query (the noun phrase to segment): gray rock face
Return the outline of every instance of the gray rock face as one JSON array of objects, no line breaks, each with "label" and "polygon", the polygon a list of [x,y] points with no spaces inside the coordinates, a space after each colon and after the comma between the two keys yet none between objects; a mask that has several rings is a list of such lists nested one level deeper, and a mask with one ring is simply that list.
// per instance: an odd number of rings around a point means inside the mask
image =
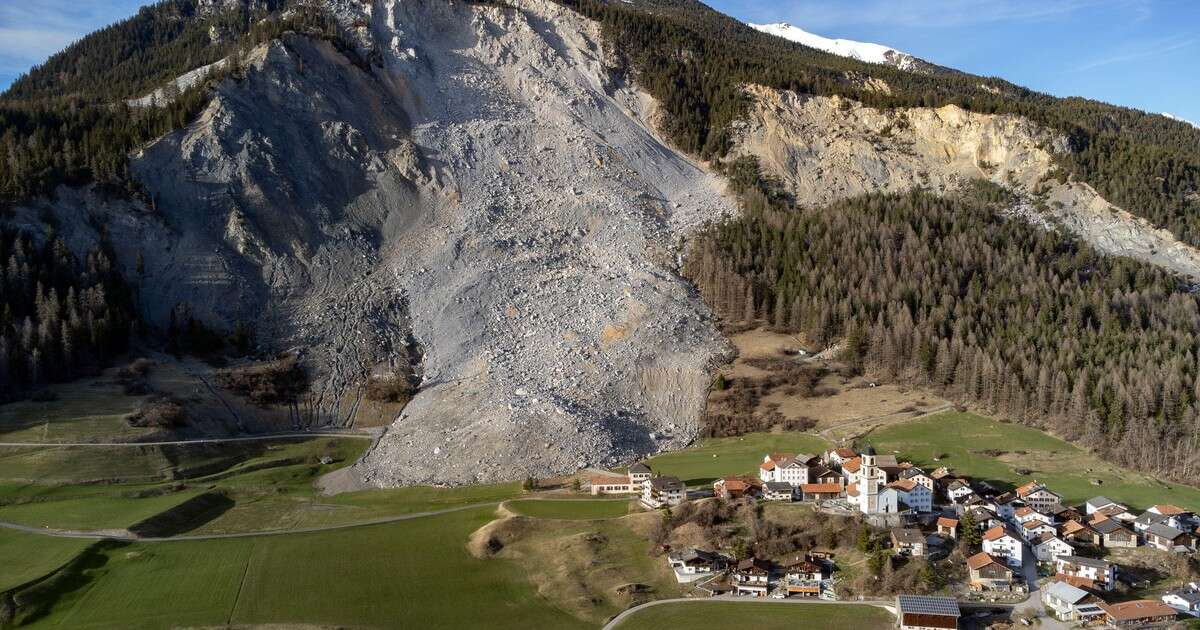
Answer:
[{"label": "gray rock face", "polygon": [[[198,121],[144,148],[132,161],[135,174],[154,200],[152,208],[110,207],[86,192],[66,191],[56,206],[72,241],[83,244],[97,237],[89,225],[108,223],[127,267],[142,253],[146,270],[140,298],[147,315],[161,323],[178,302],[212,325],[251,320],[271,346],[302,349],[316,378],[310,408],[314,424],[343,426],[352,420],[366,374],[413,361],[425,378],[419,394],[353,472],[361,482],[379,485],[476,482],[573,471],[581,465],[616,463],[694,440],[712,366],[728,351],[702,301],[674,272],[679,247],[691,228],[734,211],[717,180],[660,141],[643,120],[651,100],[611,78],[597,27],[551,2],[526,1],[516,10],[428,0],[328,1],[328,5],[363,56],[379,62],[369,72],[353,65],[330,44],[292,35],[250,53],[242,79],[224,82]],[[405,354],[410,335],[421,349],[420,357]]]}]

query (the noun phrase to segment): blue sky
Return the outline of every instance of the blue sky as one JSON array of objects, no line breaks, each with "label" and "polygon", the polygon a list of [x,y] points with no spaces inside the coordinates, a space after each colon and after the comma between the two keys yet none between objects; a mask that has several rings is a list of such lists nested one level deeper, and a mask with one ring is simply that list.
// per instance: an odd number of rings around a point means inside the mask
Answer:
[{"label": "blue sky", "polygon": [[[817,34],[886,44],[933,62],[979,74],[998,76],[1026,86],[1060,96],[1080,95],[1155,112],[1168,112],[1200,123],[1200,0],[711,0],[711,6],[740,19],[759,22],[786,21]],[[0,87],[6,86],[19,74],[83,34],[136,12],[141,0],[0,0]]]},{"label": "blue sky", "polygon": [[1083,96],[1153,112],[1167,112],[1200,123],[1200,0],[712,0],[709,5],[736,18],[757,23],[785,21],[816,34],[884,44],[931,62],[982,75],[1001,77],[1021,85],[1059,96]]}]

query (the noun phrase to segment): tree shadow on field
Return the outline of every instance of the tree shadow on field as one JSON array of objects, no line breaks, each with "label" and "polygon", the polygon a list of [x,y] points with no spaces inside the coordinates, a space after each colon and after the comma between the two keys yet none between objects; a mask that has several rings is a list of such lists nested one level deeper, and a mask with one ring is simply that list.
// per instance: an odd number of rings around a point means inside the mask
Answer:
[{"label": "tree shadow on field", "polygon": [[112,552],[131,543],[105,540],[90,545],[62,567],[42,577],[12,589],[3,594],[0,604],[0,624],[18,626],[26,625],[49,615],[57,604],[75,594],[83,591],[106,572],[105,568]]}]

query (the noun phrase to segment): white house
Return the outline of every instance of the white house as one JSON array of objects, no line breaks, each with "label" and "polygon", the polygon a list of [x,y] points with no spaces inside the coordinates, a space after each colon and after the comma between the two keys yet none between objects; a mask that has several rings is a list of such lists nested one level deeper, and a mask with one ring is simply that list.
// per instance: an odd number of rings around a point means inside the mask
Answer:
[{"label": "white house", "polygon": [[1032,541],[1041,535],[1047,533],[1053,535],[1057,533],[1056,528],[1039,520],[1029,520],[1018,526],[1020,531],[1025,540]]},{"label": "white house", "polygon": [[1009,492],[997,496],[992,499],[992,509],[1001,519],[1010,520],[1014,518],[1015,511],[1024,504],[1014,492]]},{"label": "white house", "polygon": [[935,480],[919,467],[910,467],[901,472],[900,477],[903,480],[911,480],[916,483],[925,487],[929,490],[932,496],[935,489]]},{"label": "white house", "polygon": [[643,484],[642,504],[649,508],[654,509],[665,506],[673,506],[678,505],[687,499],[686,486],[676,476],[658,476]]},{"label": "white house", "polygon": [[809,461],[816,458],[803,454],[799,456],[789,453],[772,453],[765,456],[759,468],[759,477],[764,482],[782,482],[797,487],[811,482],[809,475]]},{"label": "white house", "polygon": [[1116,564],[1105,560],[1085,557],[1068,555],[1059,557],[1055,559],[1056,572],[1065,575],[1090,580],[1098,590],[1112,591],[1116,584]]},{"label": "white house", "polygon": [[1038,562],[1051,562],[1060,556],[1068,556],[1073,555],[1075,551],[1074,547],[1055,535],[1051,532],[1046,532],[1031,540],[1031,544]]},{"label": "white house", "polygon": [[998,526],[986,531],[982,538],[982,550],[995,558],[1003,558],[1009,566],[1018,567],[1023,565],[1025,554],[1025,548],[1024,541],[1005,527]]},{"label": "white house", "polygon": [[1161,597],[1163,602],[1172,608],[1182,613],[1194,616],[1200,616],[1200,591],[1189,588],[1172,591],[1165,594]]},{"label": "white house", "polygon": [[1013,520],[1022,525],[1032,520],[1036,520],[1046,524],[1052,525],[1054,521],[1053,517],[1038,511],[1028,506],[1024,506],[1015,510],[1013,514]]},{"label": "white house", "polygon": [[684,551],[668,553],[668,562],[676,575],[677,581],[682,583],[694,581],[718,571],[723,571],[727,565],[727,559],[720,554],[692,547]]},{"label": "white house", "polygon": [[831,466],[839,468],[846,462],[858,456],[852,449],[842,447],[829,450],[825,454],[825,461]]},{"label": "white house", "polygon": [[1166,523],[1173,528],[1185,531],[1193,531],[1195,523],[1195,514],[1173,505],[1165,504],[1153,506],[1146,511],[1167,517]]},{"label": "white house", "polygon": [[766,596],[769,591],[771,572],[771,566],[765,561],[754,559],[748,559],[740,562],[730,575],[738,595],[749,595],[759,597]]},{"label": "white house", "polygon": [[628,470],[628,475],[630,483],[639,488],[641,484],[649,480],[652,476],[652,470],[648,465],[642,462],[639,462],[632,465]]},{"label": "white house", "polygon": [[927,513],[932,511],[933,501],[932,491],[927,487],[911,479],[900,479],[891,483],[886,487],[896,490],[898,494],[898,500],[906,505],[911,509],[921,513]]},{"label": "white house", "polygon": [[1126,509],[1125,507],[1103,496],[1098,496],[1092,498],[1085,502],[1085,511],[1086,515],[1091,515],[1102,509],[1112,506],[1118,506],[1122,509]]},{"label": "white house", "polygon": [[1082,621],[1104,616],[1095,604],[1101,600],[1084,590],[1062,581],[1055,581],[1043,588],[1041,598],[1043,603],[1053,614],[1058,620],[1066,622]]},{"label": "white house", "polygon": [[1049,511],[1054,504],[1061,504],[1062,500],[1062,496],[1050,490],[1043,484],[1034,480],[1017,488],[1016,493],[1026,504],[1040,511]]},{"label": "white house", "polygon": [[946,489],[946,495],[951,501],[958,502],[968,496],[974,494],[974,490],[964,480],[956,479],[947,484]]}]

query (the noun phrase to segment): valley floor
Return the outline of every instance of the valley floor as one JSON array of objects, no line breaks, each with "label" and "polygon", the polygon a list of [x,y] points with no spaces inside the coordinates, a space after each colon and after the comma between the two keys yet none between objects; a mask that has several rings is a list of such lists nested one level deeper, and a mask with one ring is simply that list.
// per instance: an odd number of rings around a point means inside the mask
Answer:
[{"label": "valley floor", "polygon": [[[532,495],[515,483],[451,488],[413,487],[322,496],[313,489],[314,479],[355,460],[368,442],[347,437],[315,436],[311,438],[171,446],[105,447],[24,446],[0,448],[0,520],[38,532],[0,529],[0,587],[10,595],[11,624],[36,628],[154,628],[276,623],[343,624],[365,627],[396,627],[397,621],[429,628],[486,627],[600,627],[622,611],[640,603],[684,595],[660,557],[651,554],[650,533],[660,515],[644,512],[627,500],[597,500],[569,492],[569,479],[552,480]],[[1038,431],[972,414],[949,411],[866,425],[864,437],[882,452],[897,452],[921,465],[946,465],[961,474],[1009,487],[1035,477],[1077,502],[1099,493],[1138,508],[1165,502],[1200,510],[1200,489],[1157,481],[1107,464],[1076,447]],[[681,627],[705,618],[707,627],[729,627],[749,620],[759,627],[828,627],[849,618],[866,628],[891,624],[884,610],[826,606],[758,606],[736,601],[654,605],[626,616],[618,628]],[[706,439],[693,447],[648,459],[656,473],[678,476],[694,487],[704,487],[717,477],[754,472],[766,451],[821,452],[832,444],[817,427],[810,433],[779,431]],[[480,549],[479,532],[497,533],[498,549]],[[84,531],[97,539],[57,537],[63,530]],[[836,395],[825,398],[827,406],[840,404]]]}]

